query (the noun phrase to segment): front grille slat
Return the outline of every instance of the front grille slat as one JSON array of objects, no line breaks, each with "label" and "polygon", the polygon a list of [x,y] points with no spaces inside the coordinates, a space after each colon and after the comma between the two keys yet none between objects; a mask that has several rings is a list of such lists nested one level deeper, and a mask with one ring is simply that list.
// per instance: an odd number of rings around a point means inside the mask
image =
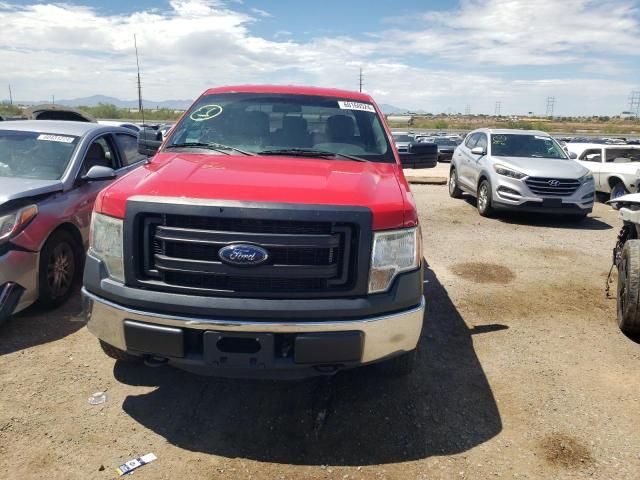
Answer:
[{"label": "front grille slat", "polygon": [[[169,291],[228,296],[260,297],[265,295],[286,298],[292,291],[298,294],[320,292],[348,292],[355,280],[356,256],[349,254],[350,250],[357,247],[357,224],[257,219],[168,214],[156,215],[144,219],[143,223],[152,225],[141,232],[145,262],[138,279],[150,288]],[[269,254],[265,263],[255,266],[237,266],[223,262],[218,251],[225,246],[234,243],[254,244],[265,248]]]},{"label": "front grille slat", "polygon": [[546,196],[570,196],[580,187],[580,183],[578,180],[535,177],[528,177],[525,181],[530,190],[535,194]]}]

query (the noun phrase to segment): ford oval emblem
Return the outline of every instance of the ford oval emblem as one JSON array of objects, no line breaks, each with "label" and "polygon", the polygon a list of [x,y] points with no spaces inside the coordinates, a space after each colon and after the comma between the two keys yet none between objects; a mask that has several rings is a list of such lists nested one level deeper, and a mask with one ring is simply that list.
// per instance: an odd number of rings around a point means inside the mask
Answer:
[{"label": "ford oval emblem", "polygon": [[256,266],[265,262],[269,256],[268,252],[263,248],[255,245],[245,244],[233,244],[224,247],[219,250],[219,258],[225,263],[240,266]]}]

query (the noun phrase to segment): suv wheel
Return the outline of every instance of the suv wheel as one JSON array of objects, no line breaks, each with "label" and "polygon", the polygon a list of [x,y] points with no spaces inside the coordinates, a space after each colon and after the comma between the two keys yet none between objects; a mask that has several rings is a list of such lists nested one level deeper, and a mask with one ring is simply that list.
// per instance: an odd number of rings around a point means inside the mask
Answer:
[{"label": "suv wheel", "polygon": [[484,179],[480,182],[477,193],[477,208],[480,215],[484,217],[489,217],[493,214],[491,186],[488,180]]},{"label": "suv wheel", "polygon": [[624,333],[631,334],[636,334],[640,333],[640,240],[628,240],[624,246],[622,252],[618,265],[617,298],[617,319],[619,327]]},{"label": "suv wheel", "polygon": [[455,168],[451,168],[449,178],[448,184],[449,192],[450,197],[455,198],[462,198],[462,192],[458,185],[457,172]]},{"label": "suv wheel", "polygon": [[79,249],[74,239],[67,231],[60,230],[53,233],[46,242],[40,253],[39,270],[39,304],[44,307],[49,308],[58,306],[65,302],[70,296],[78,276],[80,262],[78,253]]}]

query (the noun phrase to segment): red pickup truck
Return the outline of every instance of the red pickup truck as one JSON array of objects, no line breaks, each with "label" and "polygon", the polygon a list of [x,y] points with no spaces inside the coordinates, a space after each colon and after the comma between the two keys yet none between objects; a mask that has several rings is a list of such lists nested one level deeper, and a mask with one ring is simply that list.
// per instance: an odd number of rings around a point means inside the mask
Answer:
[{"label": "red pickup truck", "polygon": [[372,98],[364,94],[331,89],[273,86],[241,86],[210,89],[197,99],[160,145],[141,135],[139,142],[140,151],[158,150],[150,162],[113,183],[99,194],[93,212],[90,246],[84,274],[83,299],[89,330],[99,338],[105,354],[120,360],[172,365],[198,373],[226,376],[300,377],[323,374],[377,362],[396,375],[411,371],[423,323],[424,309],[421,237],[416,207],[385,121]]}]

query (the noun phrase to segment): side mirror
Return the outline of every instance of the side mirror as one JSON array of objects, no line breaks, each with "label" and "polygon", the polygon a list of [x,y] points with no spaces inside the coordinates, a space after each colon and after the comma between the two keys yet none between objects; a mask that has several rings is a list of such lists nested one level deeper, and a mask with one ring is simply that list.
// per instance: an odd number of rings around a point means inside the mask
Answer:
[{"label": "side mirror", "polygon": [[158,130],[150,128],[143,128],[138,135],[138,152],[143,155],[150,157],[156,154],[163,141],[162,137],[162,133]]},{"label": "side mirror", "polygon": [[112,180],[117,176],[113,168],[97,165],[93,165],[85,175],[80,178],[85,181],[99,181]]},{"label": "side mirror", "polygon": [[486,149],[482,147],[473,147],[475,148],[471,149],[471,153],[474,155],[486,155]]},{"label": "side mirror", "polygon": [[578,157],[578,155],[574,152],[569,152],[569,155],[570,159],[577,159]]}]

